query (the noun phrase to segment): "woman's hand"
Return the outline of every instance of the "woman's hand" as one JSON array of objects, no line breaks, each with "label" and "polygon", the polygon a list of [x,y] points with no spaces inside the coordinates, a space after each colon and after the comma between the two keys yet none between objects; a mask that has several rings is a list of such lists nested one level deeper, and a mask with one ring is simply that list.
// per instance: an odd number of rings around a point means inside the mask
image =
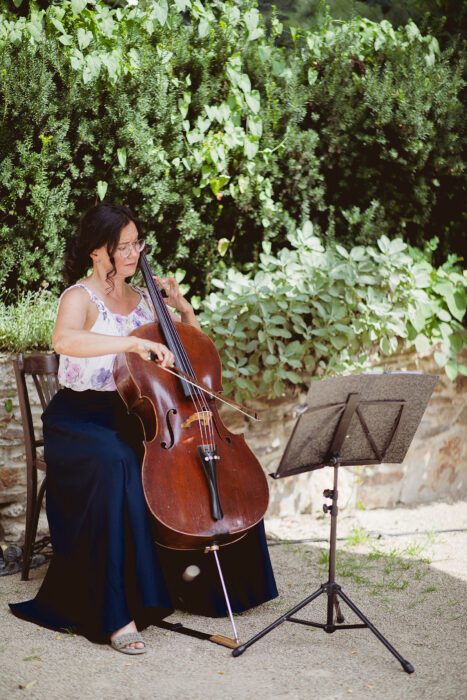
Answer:
[{"label": "woman's hand", "polygon": [[157,276],[153,277],[159,285],[163,288],[167,295],[165,302],[170,306],[178,310],[181,314],[190,312],[192,308],[190,304],[184,297],[181,292],[179,285],[175,278],[171,276],[163,279]]},{"label": "woman's hand", "polygon": [[132,336],[136,342],[135,346],[133,350],[135,352],[144,360],[148,361],[156,357],[162,367],[173,367],[174,363],[174,357],[172,353],[165,345],[142,338]]},{"label": "woman's hand", "polygon": [[[179,313],[182,321],[200,330],[200,325],[196,317],[192,306],[182,294],[178,283],[174,277],[168,277],[164,279],[156,276],[154,278],[159,285],[163,288],[167,295],[165,301],[167,305],[176,309]],[[170,312],[174,320],[179,320],[176,315]]]}]

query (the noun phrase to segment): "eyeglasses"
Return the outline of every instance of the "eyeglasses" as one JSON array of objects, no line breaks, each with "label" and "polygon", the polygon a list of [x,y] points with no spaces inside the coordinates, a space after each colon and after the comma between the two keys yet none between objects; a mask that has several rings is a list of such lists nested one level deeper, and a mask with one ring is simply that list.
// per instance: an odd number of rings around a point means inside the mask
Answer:
[{"label": "eyeglasses", "polygon": [[130,255],[133,247],[137,253],[141,253],[145,247],[146,243],[145,239],[139,239],[134,243],[130,243],[122,245],[117,247],[117,253],[123,258],[128,258]]}]

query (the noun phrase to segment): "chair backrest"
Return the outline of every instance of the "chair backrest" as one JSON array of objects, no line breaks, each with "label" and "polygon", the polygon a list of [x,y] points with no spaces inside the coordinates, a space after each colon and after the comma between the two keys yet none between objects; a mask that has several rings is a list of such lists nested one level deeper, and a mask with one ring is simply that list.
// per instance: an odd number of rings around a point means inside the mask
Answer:
[{"label": "chair backrest", "polygon": [[25,357],[20,352],[13,361],[25,441],[27,464],[29,469],[36,459],[36,448],[43,445],[43,438],[36,438],[34,430],[29,392],[25,377],[30,375],[33,379],[43,411],[60,387],[57,379],[58,367],[58,357],[55,353],[43,354],[36,354]]}]

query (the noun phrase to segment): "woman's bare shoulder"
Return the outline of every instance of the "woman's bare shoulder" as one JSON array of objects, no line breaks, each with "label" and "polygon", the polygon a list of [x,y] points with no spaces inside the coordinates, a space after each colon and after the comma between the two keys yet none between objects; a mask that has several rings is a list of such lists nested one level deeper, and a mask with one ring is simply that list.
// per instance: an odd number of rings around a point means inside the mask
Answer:
[{"label": "woman's bare shoulder", "polygon": [[60,305],[71,306],[79,306],[88,305],[91,300],[90,289],[81,283],[77,283],[77,284],[65,289],[60,298]]}]

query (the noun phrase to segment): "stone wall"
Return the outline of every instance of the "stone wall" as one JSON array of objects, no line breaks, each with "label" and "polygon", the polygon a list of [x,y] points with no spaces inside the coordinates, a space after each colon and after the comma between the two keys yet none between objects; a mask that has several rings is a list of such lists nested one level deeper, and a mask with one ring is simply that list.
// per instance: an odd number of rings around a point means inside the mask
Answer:
[{"label": "stone wall", "polygon": [[[467,495],[467,377],[460,377],[452,384],[429,357],[421,359],[414,355],[401,355],[390,359],[383,369],[397,371],[418,369],[426,373],[441,375],[437,386],[403,464],[386,464],[371,468],[341,468],[339,479],[339,506],[351,508],[359,505],[368,508],[393,506],[397,503],[412,504],[443,498],[458,499]],[[8,355],[0,355],[0,542],[22,542],[26,483],[24,448],[19,408],[11,359]],[[276,470],[295,421],[294,408],[305,400],[305,395],[290,395],[280,399],[256,402],[255,407],[261,415],[261,422],[254,422],[229,409],[222,408],[224,423],[234,432],[243,432],[249,445],[260,461],[267,474]],[[270,482],[269,517],[288,516],[322,510],[322,490],[332,486],[332,472],[328,468]],[[40,429],[40,406],[35,404],[33,412],[35,422]],[[45,533],[48,525],[42,516],[39,529]],[[10,398],[14,409],[7,412],[4,404]]]}]

